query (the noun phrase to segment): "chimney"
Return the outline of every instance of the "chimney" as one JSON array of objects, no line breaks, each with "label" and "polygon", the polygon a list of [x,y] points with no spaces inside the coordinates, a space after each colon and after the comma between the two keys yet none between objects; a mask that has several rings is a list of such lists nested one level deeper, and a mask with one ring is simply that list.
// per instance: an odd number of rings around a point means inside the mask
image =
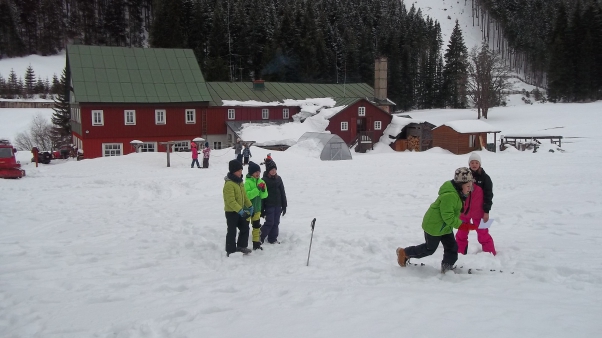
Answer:
[{"label": "chimney", "polygon": [[384,103],[387,103],[387,67],[388,59],[385,57],[379,57],[375,59],[375,67],[374,90],[374,98],[378,106],[384,110],[389,111],[389,105]]},{"label": "chimney", "polygon": [[258,79],[260,80],[253,80],[253,90],[263,90],[265,89],[265,85],[264,80]]}]

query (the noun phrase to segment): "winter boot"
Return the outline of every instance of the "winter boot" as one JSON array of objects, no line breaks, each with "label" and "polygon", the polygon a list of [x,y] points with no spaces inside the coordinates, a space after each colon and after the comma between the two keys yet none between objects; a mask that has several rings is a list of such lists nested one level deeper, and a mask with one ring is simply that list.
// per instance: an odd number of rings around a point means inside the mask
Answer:
[{"label": "winter boot", "polygon": [[250,254],[252,251],[250,249],[243,247],[237,247],[237,252],[241,252],[245,255]]},{"label": "winter boot", "polygon": [[405,267],[407,262],[409,259],[406,255],[405,251],[403,248],[399,247],[396,251],[397,253],[397,257],[398,263],[401,267]]},{"label": "winter boot", "polygon": [[261,246],[262,243],[260,242],[253,242],[253,250],[263,250],[263,248]]},{"label": "winter boot", "polygon": [[446,263],[442,263],[441,266],[441,273],[444,274],[448,271],[456,269],[454,268],[456,267],[451,264],[447,263]]}]

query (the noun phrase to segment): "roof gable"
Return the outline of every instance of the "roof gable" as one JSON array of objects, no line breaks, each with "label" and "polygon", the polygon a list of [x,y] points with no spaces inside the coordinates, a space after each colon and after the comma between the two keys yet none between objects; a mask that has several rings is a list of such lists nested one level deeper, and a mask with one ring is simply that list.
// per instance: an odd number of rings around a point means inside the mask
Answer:
[{"label": "roof gable", "polygon": [[67,64],[70,70],[73,89],[77,102],[137,103],[196,102],[210,101],[211,98],[199,66],[192,50],[184,49],[136,48],[76,45],[69,45],[67,49]]}]

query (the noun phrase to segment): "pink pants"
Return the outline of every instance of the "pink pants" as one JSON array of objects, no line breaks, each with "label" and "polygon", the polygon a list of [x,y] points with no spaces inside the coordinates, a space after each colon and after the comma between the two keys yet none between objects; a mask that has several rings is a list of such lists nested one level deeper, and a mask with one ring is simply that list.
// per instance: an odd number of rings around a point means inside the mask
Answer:
[{"label": "pink pants", "polygon": [[[479,242],[482,246],[482,250],[485,252],[489,252],[496,256],[496,251],[494,246],[494,242],[490,234],[488,229],[476,229],[477,237]],[[458,253],[462,254],[466,254],[468,243],[468,239],[469,231],[462,230],[458,230],[455,237],[458,245]]]}]

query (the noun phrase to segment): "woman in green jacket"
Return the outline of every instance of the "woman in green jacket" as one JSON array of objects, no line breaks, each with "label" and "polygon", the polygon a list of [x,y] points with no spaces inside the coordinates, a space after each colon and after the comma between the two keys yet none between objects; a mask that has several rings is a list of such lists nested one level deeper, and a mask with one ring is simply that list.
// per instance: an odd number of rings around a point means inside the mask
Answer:
[{"label": "woman in green jacket", "polygon": [[446,182],[440,187],[436,201],[432,203],[423,218],[422,227],[424,231],[425,243],[416,246],[412,246],[404,248],[397,248],[398,264],[404,267],[410,258],[420,258],[432,255],[436,250],[440,242],[443,244],[444,252],[441,268],[442,273],[452,269],[458,257],[457,251],[458,247],[453,232],[453,228],[457,229],[461,226],[462,222],[459,218],[463,202],[472,189],[473,178],[469,169],[463,166],[455,171],[454,179]]},{"label": "woman in green jacket", "polygon": [[253,251],[258,249],[262,250],[260,238],[260,230],[261,226],[260,221],[262,206],[262,199],[265,199],[268,195],[267,188],[265,182],[260,178],[261,170],[260,166],[251,161],[248,164],[248,173],[245,180],[245,188],[247,195],[251,202],[254,210],[254,212],[251,216]]},{"label": "woman in green jacket", "polygon": [[[228,256],[232,253],[237,252],[241,252],[248,255],[251,251],[248,247],[249,225],[248,219],[254,212],[252,204],[247,196],[243,182],[242,175],[243,167],[241,162],[237,160],[233,160],[229,162],[229,171],[224,179],[225,181],[223,189],[224,209],[227,222],[227,227],[226,244],[225,248]],[[236,240],[237,228],[239,232],[238,240]]]}]

